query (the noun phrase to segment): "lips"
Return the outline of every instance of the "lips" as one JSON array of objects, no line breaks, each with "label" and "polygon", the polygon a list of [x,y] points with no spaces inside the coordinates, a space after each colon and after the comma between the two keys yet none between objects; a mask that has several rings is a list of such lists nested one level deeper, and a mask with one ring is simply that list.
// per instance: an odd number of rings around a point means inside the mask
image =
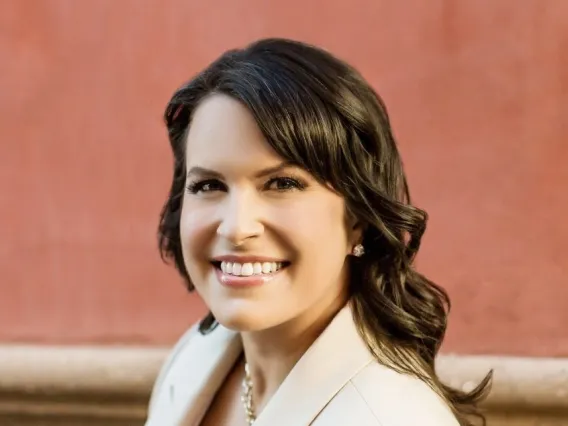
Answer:
[{"label": "lips", "polygon": [[270,281],[278,275],[284,269],[290,265],[290,262],[281,259],[255,256],[219,256],[214,258],[211,262],[215,268],[217,276],[222,285],[233,287],[247,287],[261,285]]},{"label": "lips", "polygon": [[268,262],[279,262],[283,263],[287,261],[282,258],[265,256],[255,255],[236,255],[228,254],[226,255],[222,255],[216,256],[211,259],[214,262],[229,262],[248,263],[261,262],[259,263]]}]

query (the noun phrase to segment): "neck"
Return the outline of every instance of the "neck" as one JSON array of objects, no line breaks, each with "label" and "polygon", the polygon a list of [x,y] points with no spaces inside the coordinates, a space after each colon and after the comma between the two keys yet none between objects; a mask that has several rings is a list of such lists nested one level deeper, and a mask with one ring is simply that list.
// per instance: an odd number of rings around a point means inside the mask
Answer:
[{"label": "neck", "polygon": [[338,298],[324,308],[316,310],[311,309],[293,320],[270,329],[253,332],[245,332],[241,333],[246,361],[249,366],[250,374],[253,385],[253,400],[258,413],[276,391],[297,362],[323,331],[346,302],[346,298],[342,296]]}]

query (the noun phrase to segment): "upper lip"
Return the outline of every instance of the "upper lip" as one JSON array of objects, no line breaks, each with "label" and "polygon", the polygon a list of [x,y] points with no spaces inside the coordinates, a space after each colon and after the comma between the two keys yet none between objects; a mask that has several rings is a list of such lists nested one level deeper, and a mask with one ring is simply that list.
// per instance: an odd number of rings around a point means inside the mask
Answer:
[{"label": "upper lip", "polygon": [[278,258],[264,256],[250,255],[223,255],[212,258],[212,261],[217,262],[227,262],[246,263],[250,263],[279,262],[285,262],[285,260]]}]

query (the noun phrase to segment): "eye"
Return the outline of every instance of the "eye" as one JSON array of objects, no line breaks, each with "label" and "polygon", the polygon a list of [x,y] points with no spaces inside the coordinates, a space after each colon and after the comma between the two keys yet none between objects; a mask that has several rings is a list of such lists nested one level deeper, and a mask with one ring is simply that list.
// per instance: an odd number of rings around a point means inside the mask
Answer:
[{"label": "eye", "polygon": [[192,194],[205,193],[216,191],[220,191],[224,190],[225,186],[222,182],[214,179],[208,179],[210,180],[205,180],[189,183],[187,187],[188,192]]},{"label": "eye", "polygon": [[269,180],[265,185],[265,189],[272,190],[281,191],[302,190],[306,188],[306,184],[298,179],[290,177],[276,177]]}]

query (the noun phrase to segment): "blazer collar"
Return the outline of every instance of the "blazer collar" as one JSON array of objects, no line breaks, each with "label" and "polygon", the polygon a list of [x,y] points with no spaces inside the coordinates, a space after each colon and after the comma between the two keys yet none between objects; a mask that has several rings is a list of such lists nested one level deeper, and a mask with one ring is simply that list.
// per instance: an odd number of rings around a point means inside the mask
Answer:
[{"label": "blazer collar", "polygon": [[172,421],[167,424],[179,426],[196,426],[200,423],[215,395],[239,356],[242,352],[242,344],[239,334],[223,327],[219,326],[212,332],[204,336],[196,331],[194,336],[190,338],[188,344],[178,356],[175,365],[181,367],[170,372],[172,380],[169,391],[171,400],[170,411],[167,416]]},{"label": "blazer collar", "polygon": [[274,426],[309,425],[330,401],[344,386],[354,376],[374,359],[358,332],[354,323],[349,303],[336,316],[329,325],[296,364],[255,421],[255,426]]},{"label": "blazer collar", "polygon": [[[269,401],[255,421],[255,426],[270,426],[309,425],[327,404],[344,386],[354,376],[374,359],[355,326],[350,306],[348,303],[337,315],[296,364],[277,391]],[[198,425],[219,387],[242,352],[242,343],[238,334],[219,325],[213,332],[205,336],[198,335],[189,345],[193,348],[186,358],[192,364],[191,373],[179,377],[178,386],[187,388],[181,395],[184,400],[184,408],[180,414],[185,419],[180,425]]]}]

